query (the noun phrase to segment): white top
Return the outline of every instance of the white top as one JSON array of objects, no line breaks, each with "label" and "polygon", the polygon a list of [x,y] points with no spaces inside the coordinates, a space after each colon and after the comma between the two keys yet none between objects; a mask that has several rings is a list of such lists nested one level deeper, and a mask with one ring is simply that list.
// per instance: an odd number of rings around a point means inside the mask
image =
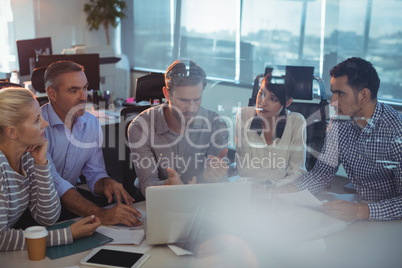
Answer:
[{"label": "white top", "polygon": [[237,166],[240,176],[245,177],[251,177],[259,179],[268,179],[275,182],[277,186],[282,186],[294,182],[306,171],[305,167],[306,151],[305,140],[306,142],[306,122],[303,116],[298,113],[287,111],[287,119],[284,131],[281,138],[276,138],[272,144],[268,145],[265,139],[263,131],[260,135],[256,130],[249,129],[255,115],[255,107],[244,107],[237,116],[236,125],[236,158]]}]

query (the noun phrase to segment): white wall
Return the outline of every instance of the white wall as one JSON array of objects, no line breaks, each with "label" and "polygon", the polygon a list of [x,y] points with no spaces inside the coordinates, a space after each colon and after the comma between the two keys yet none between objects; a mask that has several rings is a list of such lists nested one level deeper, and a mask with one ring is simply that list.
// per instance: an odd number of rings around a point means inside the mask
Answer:
[{"label": "white wall", "polygon": [[69,48],[74,45],[83,44],[85,39],[85,16],[83,10],[83,0],[70,0],[66,1],[60,0],[33,0],[37,2],[35,16],[35,37],[43,37],[50,36],[52,39],[53,54],[60,54],[64,48]]},{"label": "white wall", "polygon": [[[83,44],[89,46],[106,46],[106,36],[102,27],[97,31],[89,31],[86,21],[86,15],[83,8],[87,0],[11,0],[14,14],[15,24],[15,35],[17,39],[26,39],[51,36],[52,40],[53,53],[58,54],[65,48],[69,48],[74,45]],[[236,105],[240,100],[243,106],[247,105],[250,91],[237,87],[224,86],[219,84],[209,84],[205,90],[204,95],[203,106],[217,112],[218,105],[231,106]],[[131,89],[130,96],[134,96],[135,83],[136,79],[145,73],[131,72]],[[112,28],[109,32],[112,41],[116,34],[116,30]],[[118,42],[111,41],[112,45],[117,52],[119,51]],[[212,95],[212,88],[214,89]]]},{"label": "white wall", "polygon": [[[89,51],[103,51],[110,56],[109,50],[102,48],[107,46],[106,39],[106,34],[102,25],[98,30],[89,31],[86,20],[87,14],[83,11],[86,0],[11,0],[14,17],[14,32],[16,39],[28,39],[44,37],[51,37],[53,54],[58,54],[62,53],[63,49],[72,48],[76,45],[81,45],[97,48]],[[114,67],[103,65],[101,67],[101,89],[110,91],[116,97],[124,98],[129,96],[123,93],[129,91],[129,64],[124,65],[121,61],[118,67],[118,74]],[[112,52],[121,53],[120,42],[115,41],[111,41]],[[111,40],[115,39],[116,32],[120,32],[120,28],[114,29],[112,26],[109,30]],[[104,73],[105,67],[108,70],[113,70],[113,74],[109,75]],[[20,78],[23,81],[30,80],[29,74]],[[14,65],[18,67],[17,60]],[[112,72],[106,71],[110,74]]]},{"label": "white wall", "polygon": [[[51,36],[52,40],[53,54],[59,53],[65,48],[70,48],[71,46],[81,44],[89,46],[106,46],[106,36],[102,27],[97,31],[89,31],[86,21],[86,15],[83,9],[86,0],[11,0],[14,15],[15,25],[15,35],[17,39],[26,39]],[[115,34],[115,29],[111,28],[109,32],[111,36],[112,41]],[[116,45],[113,41],[112,46]]]},{"label": "white wall", "polygon": [[13,24],[14,28],[14,35],[15,39],[29,39],[34,38],[35,29],[35,25],[33,0],[10,0],[14,20]]}]

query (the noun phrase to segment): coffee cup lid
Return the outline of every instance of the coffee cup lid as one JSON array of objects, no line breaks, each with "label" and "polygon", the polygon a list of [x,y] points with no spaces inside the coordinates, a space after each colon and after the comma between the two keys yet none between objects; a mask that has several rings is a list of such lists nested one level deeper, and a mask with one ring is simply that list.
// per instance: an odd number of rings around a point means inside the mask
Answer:
[{"label": "coffee cup lid", "polygon": [[24,232],[24,236],[27,238],[34,239],[45,237],[48,235],[48,232],[45,227],[41,226],[34,226],[26,228]]}]

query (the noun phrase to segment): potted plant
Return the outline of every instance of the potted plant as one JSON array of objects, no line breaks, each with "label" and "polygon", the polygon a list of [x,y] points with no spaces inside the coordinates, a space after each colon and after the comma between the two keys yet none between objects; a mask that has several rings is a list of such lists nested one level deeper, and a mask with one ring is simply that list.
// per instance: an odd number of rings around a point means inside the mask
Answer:
[{"label": "potted plant", "polygon": [[121,0],[91,0],[84,5],[84,11],[88,15],[86,20],[88,24],[90,30],[98,30],[100,25],[103,25],[106,33],[107,45],[110,46],[109,27],[110,25],[115,28],[116,28],[120,20],[126,17],[124,10],[126,7],[125,1]]}]

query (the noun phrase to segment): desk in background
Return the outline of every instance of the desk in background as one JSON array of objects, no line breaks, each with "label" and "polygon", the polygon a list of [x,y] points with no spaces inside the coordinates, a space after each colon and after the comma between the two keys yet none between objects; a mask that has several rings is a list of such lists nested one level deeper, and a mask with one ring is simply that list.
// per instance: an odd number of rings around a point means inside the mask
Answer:
[{"label": "desk in background", "polygon": [[102,129],[104,138],[102,146],[106,169],[110,177],[111,177],[122,183],[126,190],[135,198],[139,201],[143,200],[142,196],[134,186],[135,173],[132,164],[129,160],[130,155],[128,147],[128,142],[126,133],[127,129],[133,118],[132,114],[126,117],[121,112],[122,108],[127,112],[127,109],[132,112],[132,108],[134,108],[136,114],[149,107],[149,103],[146,102],[138,104],[131,108],[123,107],[115,107],[115,110],[103,109],[98,109],[100,110],[93,109],[91,105],[88,105],[87,111],[95,115],[99,119]]},{"label": "desk in background", "polygon": [[103,142],[102,147],[105,163],[106,169],[110,177],[111,177],[122,183],[123,179],[123,172],[125,157],[125,140],[124,131],[121,131],[123,124],[128,122],[122,122],[120,116],[120,109],[123,107],[116,107],[112,110],[106,109],[94,109],[92,104],[88,103],[86,107],[86,111],[94,115],[99,121],[102,129],[103,135]]}]

